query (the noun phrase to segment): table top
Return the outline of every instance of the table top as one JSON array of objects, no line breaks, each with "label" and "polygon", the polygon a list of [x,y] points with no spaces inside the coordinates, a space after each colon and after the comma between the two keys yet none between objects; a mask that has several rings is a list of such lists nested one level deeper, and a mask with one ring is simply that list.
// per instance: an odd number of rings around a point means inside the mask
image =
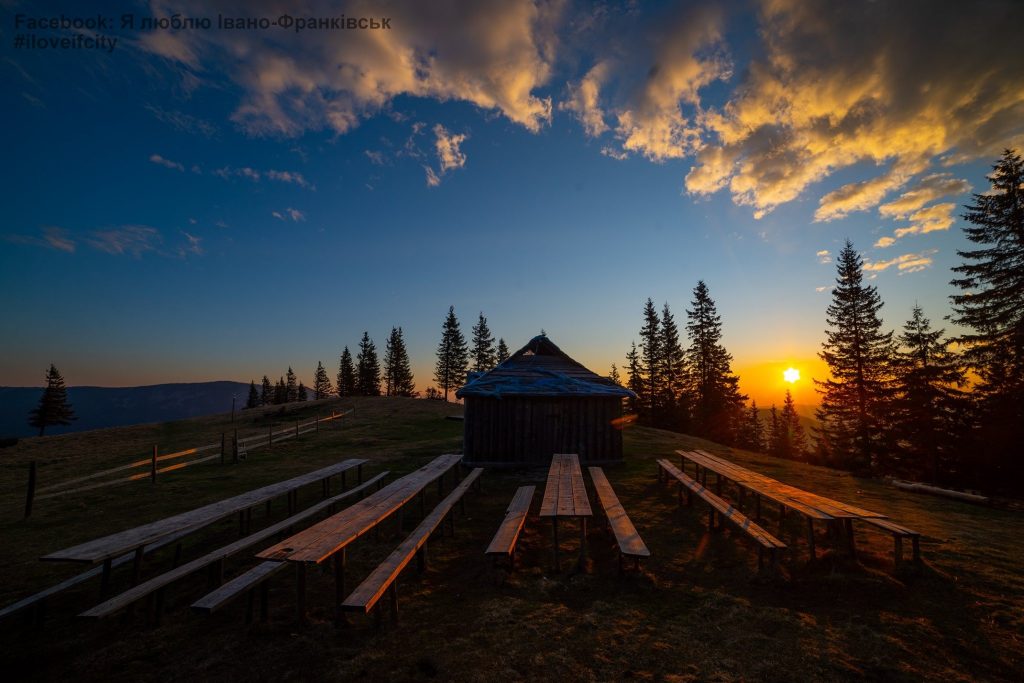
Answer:
[{"label": "table top", "polygon": [[116,557],[160,540],[168,536],[188,530],[197,530],[235,513],[260,504],[304,486],[351,469],[368,462],[364,459],[348,459],[333,465],[223,500],[186,512],[97,539],[47,555],[40,559],[51,561],[74,561],[95,563]]},{"label": "table top", "polygon": [[540,517],[584,517],[593,515],[587,494],[578,456],[574,454],[555,454],[552,458],[540,511]]},{"label": "table top", "polygon": [[750,490],[815,519],[828,519],[887,518],[884,515],[794,487],[767,476],[748,469],[705,451],[676,451],[679,455],[740,484]]},{"label": "table top", "polygon": [[448,454],[440,456],[421,468],[392,482],[388,485],[330,517],[258,553],[257,557],[267,560],[285,560],[293,562],[321,563],[362,535],[373,529],[378,523],[390,515],[423,490],[427,485],[441,477],[461,461],[462,455]]}]

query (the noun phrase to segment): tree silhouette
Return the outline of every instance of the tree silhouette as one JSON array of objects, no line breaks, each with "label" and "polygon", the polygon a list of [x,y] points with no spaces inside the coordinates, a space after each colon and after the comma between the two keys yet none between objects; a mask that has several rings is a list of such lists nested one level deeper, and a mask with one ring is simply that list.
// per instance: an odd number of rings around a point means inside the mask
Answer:
[{"label": "tree silhouette", "polygon": [[778,418],[777,453],[780,457],[792,459],[806,459],[807,439],[799,418],[790,390],[787,388],[782,410]]},{"label": "tree silhouette", "polygon": [[300,381],[298,386],[297,393],[297,401],[303,402],[308,400],[308,393],[306,388],[304,384]]},{"label": "tree silhouette", "polygon": [[503,362],[509,358],[510,354],[509,350],[503,338],[499,338],[497,346],[496,357],[496,363],[499,364]]},{"label": "tree silhouette", "polygon": [[644,381],[640,364],[639,353],[635,341],[631,342],[631,348],[626,357],[627,362],[626,366],[629,377],[628,382],[628,387],[637,397],[628,399],[628,407],[630,412],[635,415],[640,411],[640,397],[644,389]]},{"label": "tree silhouette", "polygon": [[280,377],[278,382],[275,386],[273,404],[285,404],[288,400],[288,390],[285,382],[284,377]]},{"label": "tree silhouette", "polygon": [[386,396],[413,396],[416,392],[408,354],[404,342],[402,327],[393,327],[387,341],[384,360]]},{"label": "tree silhouette", "polygon": [[659,402],[660,412],[656,420],[657,426],[675,430],[685,430],[689,425],[689,405],[686,384],[685,354],[681,344],[679,331],[669,306],[666,301],[661,314],[659,369],[662,397]]},{"label": "tree silhouette", "polygon": [[882,332],[882,321],[878,314],[883,304],[876,288],[863,283],[863,261],[848,240],[837,260],[838,279],[827,313],[828,330],[819,355],[829,366],[831,378],[814,382],[822,398],[817,414],[821,424],[820,429],[831,449],[829,457],[832,465],[863,472],[878,467],[890,448],[888,441],[888,414],[891,395],[891,362],[893,355],[892,332]]},{"label": "tree silhouette", "polygon": [[494,347],[494,339],[489,330],[486,317],[480,312],[478,321],[472,328],[472,349],[470,354],[473,364],[473,370],[479,372],[487,372],[496,365],[496,355]]},{"label": "tree silhouette", "polygon": [[662,361],[661,344],[661,326],[659,317],[652,300],[648,297],[644,309],[644,323],[640,331],[640,350],[641,372],[644,379],[643,392],[640,396],[640,418],[646,424],[654,424],[659,412],[662,398],[662,391],[664,383],[661,374]]},{"label": "tree silhouette", "polygon": [[367,331],[364,331],[356,358],[356,394],[364,396],[380,396],[380,367],[375,346],[369,336]]},{"label": "tree silhouette", "polygon": [[987,178],[992,186],[987,192],[974,195],[963,216],[971,225],[964,228],[965,237],[981,248],[956,252],[965,262],[952,270],[965,276],[951,282],[964,293],[952,296],[954,313],[952,321],[971,330],[955,340],[963,347],[966,364],[980,378],[975,391],[980,413],[977,445],[980,459],[988,465],[992,481],[1002,487],[1020,490],[1024,483],[1024,459],[1021,455],[1021,446],[1024,442],[1024,162],[1019,154],[1007,148]]},{"label": "tree silhouette", "polygon": [[321,399],[329,397],[334,392],[330,380],[325,369],[319,360],[318,365],[315,372],[313,390],[314,399]]},{"label": "tree silhouette", "polygon": [[355,395],[356,391],[356,382],[355,369],[349,348],[345,346],[340,357],[339,366],[339,371],[337,377],[337,392],[340,398]]},{"label": "tree silhouette", "polygon": [[297,379],[291,367],[289,365],[286,376],[286,389],[285,402],[293,402],[298,400]]},{"label": "tree silhouette", "polygon": [[274,400],[274,391],[271,383],[266,375],[264,375],[261,384],[260,405],[270,405]]},{"label": "tree silhouette", "polygon": [[260,404],[260,396],[254,381],[251,381],[248,397],[245,405],[245,409],[252,409],[258,407]]},{"label": "tree silhouette", "polygon": [[63,377],[52,363],[46,375],[46,385],[41,396],[39,405],[29,413],[29,425],[39,429],[39,436],[43,436],[46,426],[65,426],[77,419],[67,398],[67,392]]},{"label": "tree silhouette", "polygon": [[468,365],[468,353],[467,346],[454,311],[454,306],[450,306],[449,310],[442,327],[442,337],[437,350],[437,359],[434,378],[443,393],[444,400],[447,401],[449,392],[455,388],[461,386],[465,379]]}]

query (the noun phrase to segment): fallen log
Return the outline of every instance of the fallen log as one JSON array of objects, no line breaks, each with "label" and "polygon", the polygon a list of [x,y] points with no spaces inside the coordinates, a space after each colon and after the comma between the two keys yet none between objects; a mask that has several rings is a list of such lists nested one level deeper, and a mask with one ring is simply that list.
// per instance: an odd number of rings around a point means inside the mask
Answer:
[{"label": "fallen log", "polygon": [[896,479],[891,479],[892,485],[903,490],[925,493],[961,500],[974,503],[987,504],[990,502],[988,497],[977,494],[942,488],[926,484]]}]

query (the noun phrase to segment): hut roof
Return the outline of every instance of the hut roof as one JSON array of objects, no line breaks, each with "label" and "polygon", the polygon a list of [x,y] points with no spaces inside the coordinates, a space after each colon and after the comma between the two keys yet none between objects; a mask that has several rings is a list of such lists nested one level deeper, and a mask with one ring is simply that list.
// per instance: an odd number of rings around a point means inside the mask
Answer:
[{"label": "hut roof", "polygon": [[597,375],[567,355],[544,335],[539,335],[495,368],[482,374],[472,375],[465,385],[456,392],[456,397],[479,396],[499,397],[506,396],[577,396],[634,397],[633,392],[617,384],[608,378]]}]

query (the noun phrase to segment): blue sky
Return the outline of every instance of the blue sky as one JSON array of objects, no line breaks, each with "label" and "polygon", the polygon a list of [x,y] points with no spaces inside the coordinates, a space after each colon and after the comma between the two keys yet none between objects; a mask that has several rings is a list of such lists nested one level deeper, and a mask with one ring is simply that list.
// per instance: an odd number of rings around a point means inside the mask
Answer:
[{"label": "blue sky", "polygon": [[[706,280],[724,321],[726,341],[745,389],[762,403],[781,399],[781,371],[791,364],[815,375],[837,252],[847,237],[861,250],[884,300],[885,323],[900,327],[917,301],[937,325],[947,313],[956,248],[965,248],[959,213],[1003,147],[1019,146],[1024,132],[1024,73],[1019,50],[997,47],[1009,21],[977,23],[993,36],[980,36],[954,8],[923,3],[765,2],[605,5],[517,2],[498,3],[372,4],[220,3],[226,16],[391,16],[393,29],[373,31],[107,31],[121,41],[113,51],[15,49],[17,15],[217,16],[203,3],[3,5],[4,221],[0,234],[0,294],[5,323],[0,385],[36,385],[53,361],[71,385],[124,385],[281,375],[290,364],[308,383],[318,360],[334,373],[342,346],[354,348],[364,329],[381,345],[393,324],[404,327],[419,390],[431,384],[433,356],[448,305],[455,305],[466,335],[480,310],[514,349],[543,328],[562,348],[597,371],[622,363],[646,298],[670,303],[681,325],[697,279]],[[1021,13],[1019,3],[987,4],[981,13]],[[799,401],[814,400],[807,381],[793,385]],[[931,40],[900,34],[911,19]]]}]

